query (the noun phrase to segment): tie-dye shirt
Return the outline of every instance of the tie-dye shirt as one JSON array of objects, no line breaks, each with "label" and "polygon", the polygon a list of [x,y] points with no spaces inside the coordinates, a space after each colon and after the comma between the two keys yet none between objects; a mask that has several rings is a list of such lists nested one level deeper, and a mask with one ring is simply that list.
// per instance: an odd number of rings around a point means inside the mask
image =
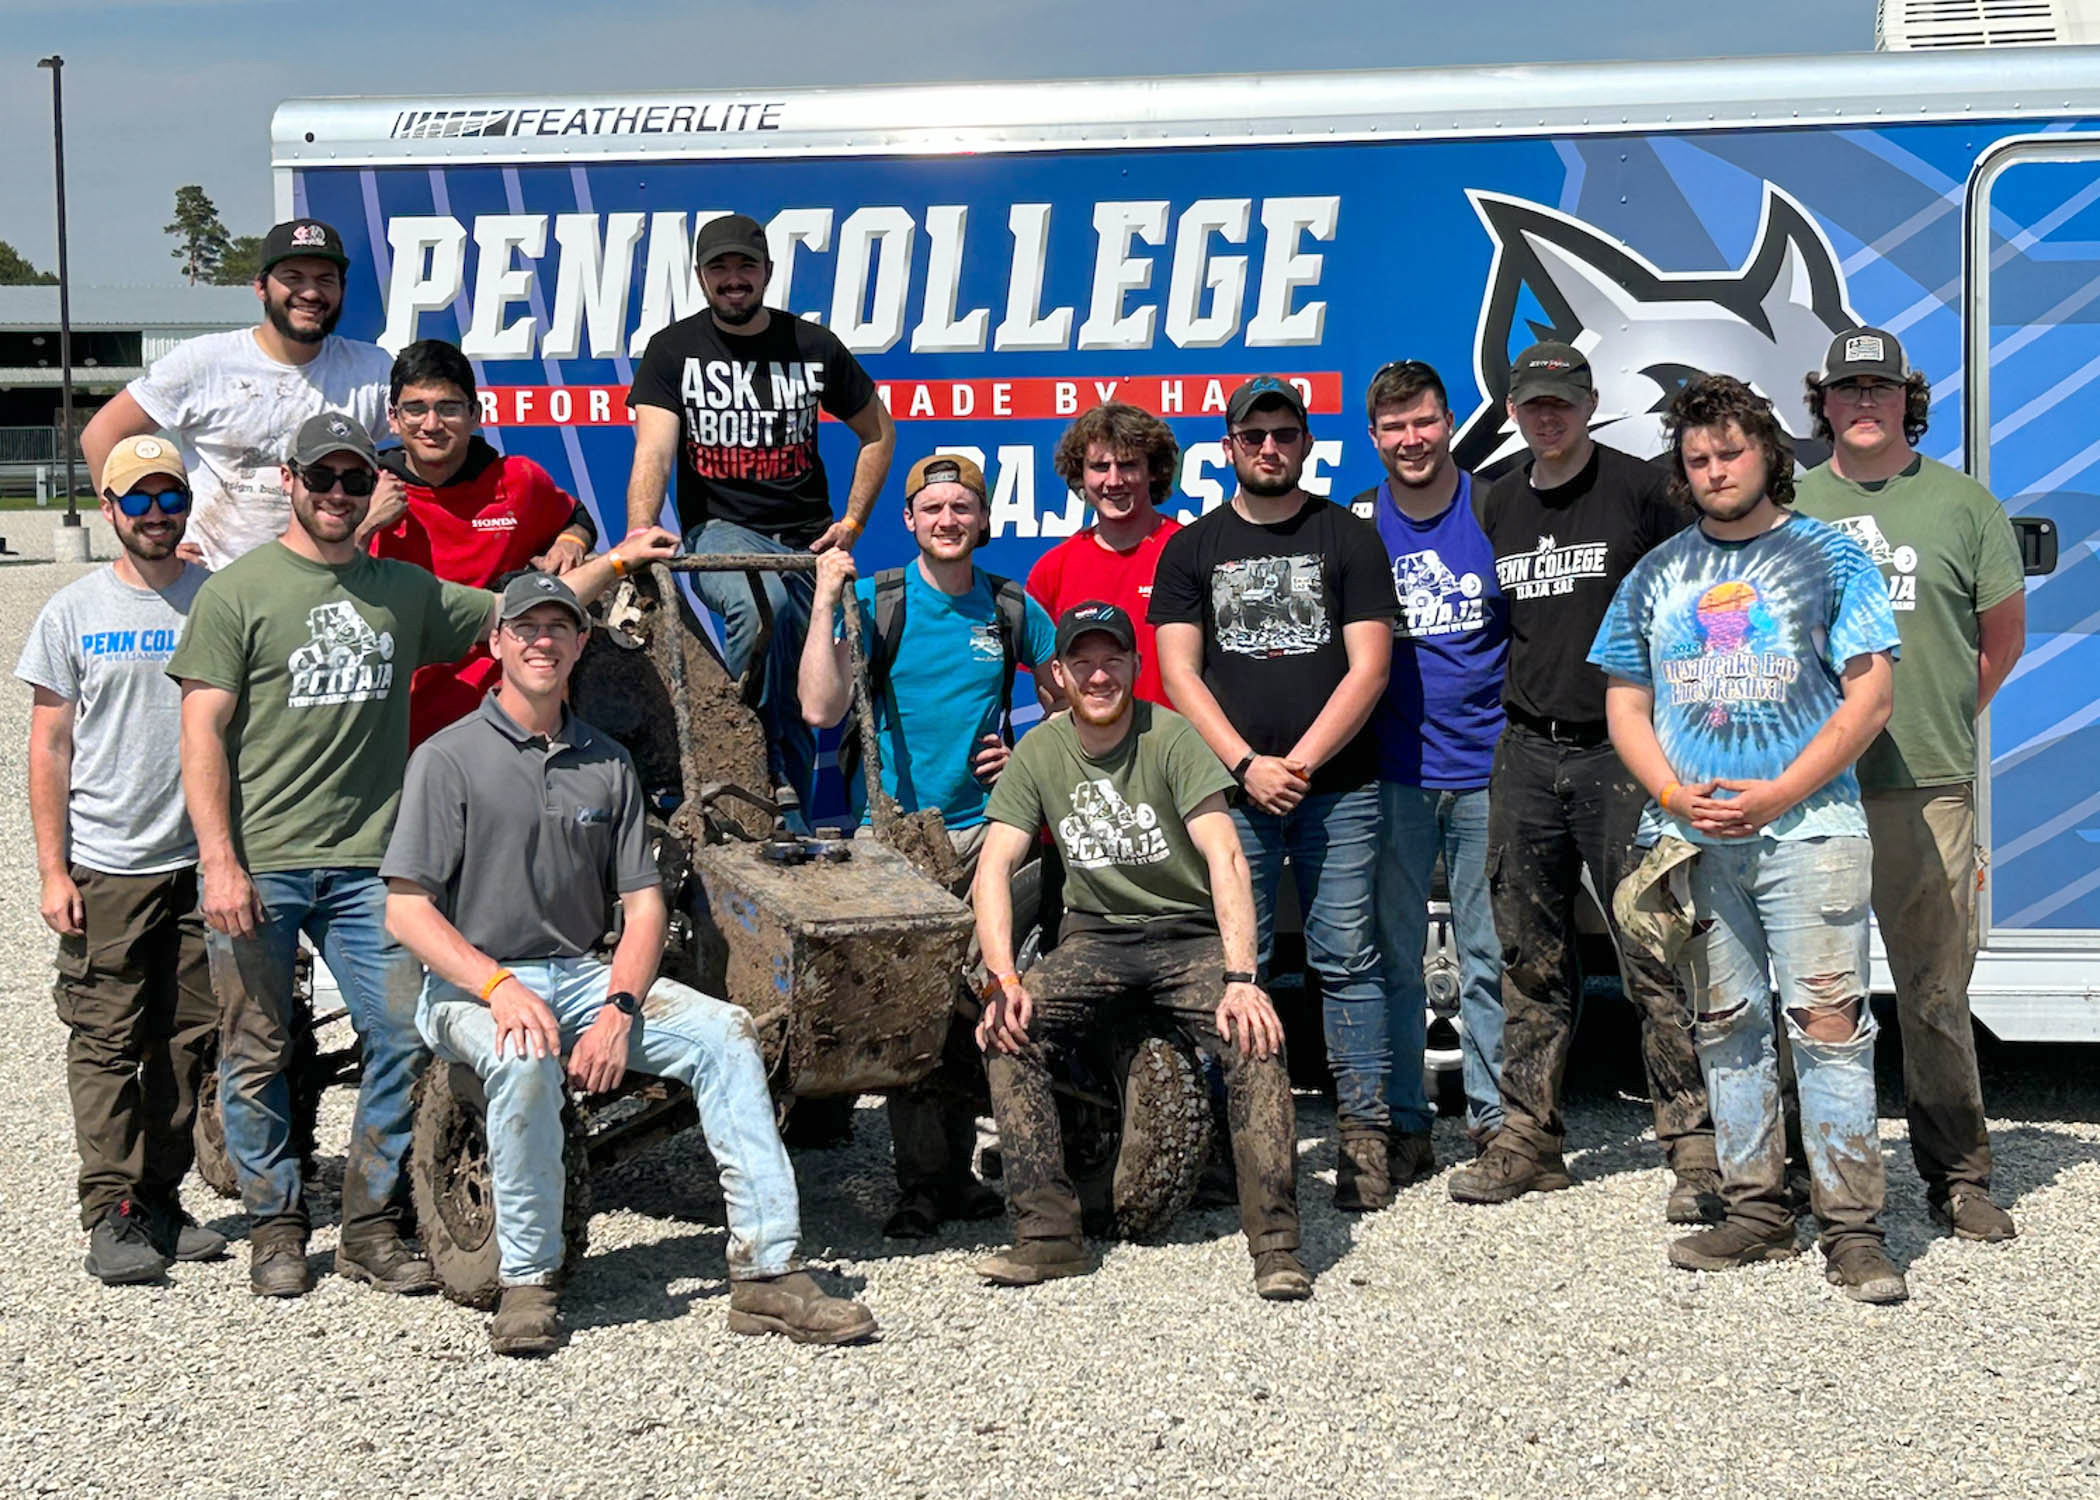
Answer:
[{"label": "tie-dye shirt", "polygon": [[[1675,776],[1688,785],[1714,778],[1770,780],[1782,774],[1842,703],[1842,671],[1853,657],[1897,649],[1899,638],[1879,570],[1857,542],[1826,523],[1799,514],[1746,542],[1717,541],[1694,525],[1643,557],[1618,590],[1587,659],[1610,676],[1652,687],[1654,729]],[[1857,780],[1850,766],[1762,831],[1776,840],[1867,834]],[[1697,833],[1650,803],[1636,841],[1647,845],[1665,831],[1697,842],[1728,842]]]}]

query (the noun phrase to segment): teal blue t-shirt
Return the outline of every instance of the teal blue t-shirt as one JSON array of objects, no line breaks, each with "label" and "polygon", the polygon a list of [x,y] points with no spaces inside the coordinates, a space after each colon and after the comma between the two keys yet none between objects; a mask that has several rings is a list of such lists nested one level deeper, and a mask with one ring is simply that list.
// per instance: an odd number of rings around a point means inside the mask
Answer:
[{"label": "teal blue t-shirt", "polygon": [[[1656,736],[1676,778],[1688,784],[1715,778],[1765,780],[1779,776],[1842,704],[1842,671],[1852,658],[1898,648],[1899,637],[1879,570],[1855,540],[1825,523],[1798,514],[1745,543],[1716,541],[1695,524],[1645,555],[1621,584],[1587,659],[1607,674],[1652,688]],[[1857,778],[1850,767],[1762,831],[1776,840],[1867,835]],[[1697,833],[1650,802],[1636,841],[1648,845],[1664,832],[1699,843],[1730,842]]]},{"label": "teal blue t-shirt", "polygon": [[[975,569],[970,592],[952,597],[928,585],[915,561],[905,566],[904,624],[876,713],[882,744],[883,789],[907,811],[938,807],[948,829],[970,828],[984,821],[988,790],[970,771],[978,740],[999,730],[1004,654],[999,634],[1002,627],[988,574]],[[1041,605],[1027,599],[1023,637],[1014,654],[1020,670],[1041,670],[1054,654],[1054,625]],[[855,587],[865,620],[873,622],[874,580],[862,578]],[[857,784],[848,790],[858,806],[861,790]]]}]

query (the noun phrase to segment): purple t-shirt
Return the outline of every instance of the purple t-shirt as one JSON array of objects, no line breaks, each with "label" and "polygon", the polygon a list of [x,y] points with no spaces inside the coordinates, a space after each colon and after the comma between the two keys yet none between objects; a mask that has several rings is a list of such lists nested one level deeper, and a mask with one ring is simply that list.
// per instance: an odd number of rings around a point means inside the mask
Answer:
[{"label": "purple t-shirt", "polygon": [[1493,549],[1473,513],[1471,475],[1461,472],[1453,502],[1435,518],[1419,522],[1398,509],[1387,482],[1359,497],[1351,509],[1363,516],[1367,503],[1386,551],[1399,607],[1389,685],[1373,716],[1383,779],[1424,788],[1468,790],[1487,786],[1495,744],[1504,724],[1502,691],[1509,636],[1509,611],[1497,580]]}]

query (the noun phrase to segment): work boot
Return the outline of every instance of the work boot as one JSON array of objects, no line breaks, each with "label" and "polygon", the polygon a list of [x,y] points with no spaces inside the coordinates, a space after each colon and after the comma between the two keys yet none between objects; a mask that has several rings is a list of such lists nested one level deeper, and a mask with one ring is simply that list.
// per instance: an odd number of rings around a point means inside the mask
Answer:
[{"label": "work boot", "polygon": [[91,1229],[89,1249],[83,1264],[86,1272],[107,1285],[129,1285],[159,1280],[165,1273],[170,1260],[156,1244],[149,1215],[137,1202],[126,1198],[107,1210]]},{"label": "work boot", "polygon": [[1023,1239],[1006,1251],[978,1261],[972,1269],[992,1285],[1019,1287],[1090,1273],[1098,1267],[1098,1259],[1078,1236],[1068,1238]]},{"label": "work boot", "polygon": [[1825,1272],[1826,1280],[1842,1289],[1851,1300],[1880,1305],[1894,1304],[1908,1299],[1906,1278],[1889,1258],[1880,1244],[1871,1239],[1855,1238],[1839,1243],[1828,1255]]},{"label": "work boot", "polygon": [[2011,1216],[1992,1201],[1986,1190],[1970,1185],[1953,1187],[1945,1198],[1929,1198],[1928,1209],[1933,1222],[1959,1239],[1987,1243],[2000,1243],[2016,1237],[2018,1230]]},{"label": "work boot", "polygon": [[1392,1203],[1394,1185],[1388,1167],[1388,1141],[1384,1130],[1344,1129],[1338,1144],[1334,1202],[1336,1208],[1344,1212],[1358,1213],[1383,1209]]},{"label": "work boot", "polygon": [[1312,1280],[1292,1250],[1277,1249],[1258,1253],[1254,1259],[1254,1288],[1260,1299],[1272,1301],[1300,1301],[1310,1299],[1313,1294]]},{"label": "work boot", "polygon": [[307,1260],[307,1235],[304,1227],[266,1227],[252,1233],[250,1241],[250,1288],[254,1295],[272,1298],[296,1298],[308,1292],[313,1286]]},{"label": "work boot", "polygon": [[873,1315],[857,1302],[827,1294],[806,1272],[793,1272],[774,1277],[732,1280],[728,1326],[733,1333],[753,1335],[778,1332],[799,1343],[844,1344],[868,1339],[878,1331]]},{"label": "work boot", "polygon": [[1668,1256],[1671,1266],[1690,1271],[1723,1271],[1765,1261],[1787,1259],[1799,1253],[1793,1221],[1776,1228],[1749,1224],[1743,1220],[1729,1219],[1711,1229],[1677,1239],[1669,1247]]},{"label": "work boot", "polygon": [[1726,1209],[1721,1193],[1721,1176],[1716,1168],[1694,1167],[1675,1172],[1671,1189],[1666,1200],[1666,1221],[1673,1224],[1720,1224],[1725,1217]]},{"label": "work boot", "polygon": [[882,1226],[884,1238],[907,1240],[923,1239],[933,1236],[945,1221],[977,1221],[999,1217],[1005,1212],[1005,1201],[998,1191],[973,1177],[940,1192],[921,1186],[905,1191],[897,1209]]},{"label": "work boot", "polygon": [[1405,1131],[1396,1129],[1389,1133],[1388,1159],[1391,1182],[1396,1192],[1432,1177],[1438,1169],[1430,1131]]},{"label": "work boot", "polygon": [[337,1273],[350,1281],[364,1283],[381,1291],[399,1295],[422,1295],[438,1290],[438,1280],[429,1261],[404,1241],[398,1231],[390,1226],[381,1231],[339,1242],[335,1260]]},{"label": "work boot", "polygon": [[1505,1204],[1529,1193],[1565,1190],[1573,1185],[1559,1150],[1550,1152],[1536,1159],[1497,1139],[1475,1162],[1454,1172],[1448,1188],[1452,1201],[1470,1204]]},{"label": "work boot", "polygon": [[148,1203],[147,1208],[157,1249],[172,1261],[188,1263],[215,1260],[227,1255],[229,1244],[224,1235],[200,1225],[171,1198],[161,1203]]},{"label": "work boot", "polygon": [[489,1327],[489,1345],[495,1354],[519,1357],[538,1357],[552,1354],[566,1342],[566,1332],[559,1318],[557,1292],[548,1285],[517,1285],[502,1287],[499,1305]]}]

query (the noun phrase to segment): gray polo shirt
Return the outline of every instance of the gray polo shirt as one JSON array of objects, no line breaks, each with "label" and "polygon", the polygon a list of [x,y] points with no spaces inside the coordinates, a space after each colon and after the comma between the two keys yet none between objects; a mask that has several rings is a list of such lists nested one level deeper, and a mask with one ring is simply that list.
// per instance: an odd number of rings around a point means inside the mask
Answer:
[{"label": "gray polo shirt", "polygon": [[649,849],[641,787],[626,750],[609,736],[565,712],[562,729],[554,740],[526,732],[503,711],[492,691],[478,711],[427,740],[410,760],[398,816],[380,871],[383,878],[408,880],[433,893],[447,918],[474,947],[498,961],[574,957],[589,952],[608,931],[612,896],[647,887],[660,879]]}]

